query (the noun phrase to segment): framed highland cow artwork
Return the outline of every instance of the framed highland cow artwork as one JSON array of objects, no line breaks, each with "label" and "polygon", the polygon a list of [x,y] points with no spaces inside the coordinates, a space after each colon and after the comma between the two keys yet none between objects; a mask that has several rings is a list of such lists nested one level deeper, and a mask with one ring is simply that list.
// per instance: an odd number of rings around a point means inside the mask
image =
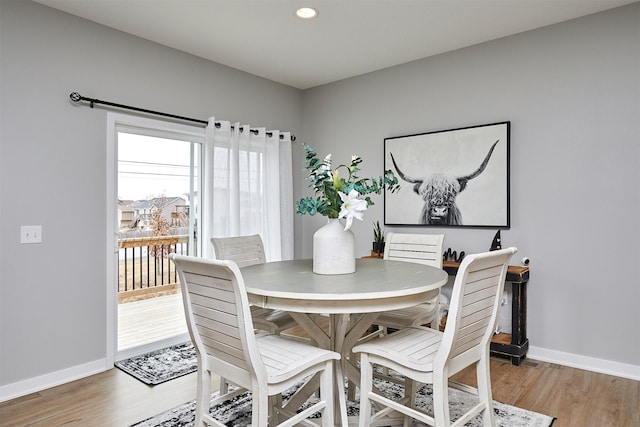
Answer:
[{"label": "framed highland cow artwork", "polygon": [[386,138],[384,142],[384,170],[390,169],[397,175],[401,188],[394,193],[385,190],[384,201],[384,224],[391,225],[453,227],[510,228],[510,166],[509,162],[510,138],[510,121],[411,135]]}]

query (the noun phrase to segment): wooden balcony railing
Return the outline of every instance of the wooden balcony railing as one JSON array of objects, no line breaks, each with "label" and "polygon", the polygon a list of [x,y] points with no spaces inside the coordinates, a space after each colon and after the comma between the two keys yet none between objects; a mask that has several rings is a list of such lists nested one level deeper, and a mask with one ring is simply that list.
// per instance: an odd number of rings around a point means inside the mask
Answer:
[{"label": "wooden balcony railing", "polygon": [[174,265],[168,258],[169,253],[176,253],[189,256],[189,235],[170,235],[168,236],[140,237],[119,239],[119,261],[118,292],[119,302],[125,302],[163,294],[176,293],[178,280]]}]

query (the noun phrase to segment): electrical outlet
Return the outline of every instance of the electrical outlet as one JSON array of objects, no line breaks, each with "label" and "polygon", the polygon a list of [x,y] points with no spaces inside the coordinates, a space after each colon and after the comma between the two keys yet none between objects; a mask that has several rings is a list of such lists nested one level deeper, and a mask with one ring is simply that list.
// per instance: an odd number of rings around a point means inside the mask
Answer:
[{"label": "electrical outlet", "polygon": [[35,226],[21,226],[20,231],[20,244],[29,244],[42,243],[42,228],[39,224]]}]

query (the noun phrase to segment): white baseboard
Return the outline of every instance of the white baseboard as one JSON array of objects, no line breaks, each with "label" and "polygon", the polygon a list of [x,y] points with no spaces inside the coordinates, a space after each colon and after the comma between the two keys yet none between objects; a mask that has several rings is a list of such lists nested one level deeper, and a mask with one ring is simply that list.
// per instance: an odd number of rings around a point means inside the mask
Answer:
[{"label": "white baseboard", "polygon": [[108,369],[106,359],[100,359],[95,361],[50,373],[38,377],[32,378],[14,383],[0,386],[0,402],[6,401],[32,393],[40,391],[106,371]]},{"label": "white baseboard", "polygon": [[527,354],[527,358],[561,365],[605,374],[640,381],[640,366],[628,364],[590,357],[568,353],[532,346],[530,346]]}]

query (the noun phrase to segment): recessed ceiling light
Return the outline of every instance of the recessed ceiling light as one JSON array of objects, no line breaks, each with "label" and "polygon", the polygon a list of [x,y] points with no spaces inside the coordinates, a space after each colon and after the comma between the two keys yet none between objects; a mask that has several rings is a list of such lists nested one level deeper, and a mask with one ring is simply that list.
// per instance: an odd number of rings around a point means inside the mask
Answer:
[{"label": "recessed ceiling light", "polygon": [[306,19],[312,19],[318,16],[318,11],[315,9],[308,7],[305,7],[297,9],[296,14],[299,18]]}]

